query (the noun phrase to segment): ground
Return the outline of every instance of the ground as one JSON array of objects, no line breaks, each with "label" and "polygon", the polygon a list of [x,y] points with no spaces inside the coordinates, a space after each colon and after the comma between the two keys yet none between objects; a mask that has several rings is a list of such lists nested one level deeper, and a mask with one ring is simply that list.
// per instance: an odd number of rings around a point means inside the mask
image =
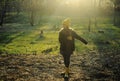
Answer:
[{"label": "ground", "polygon": [[[38,55],[7,55],[4,54],[0,55],[0,79],[1,79],[0,81],[66,81],[61,75],[61,74],[64,70],[64,66],[62,57],[60,54],[56,55],[46,54],[45,56],[44,54]],[[106,61],[104,60],[106,59],[102,60],[98,52],[93,50],[92,49],[89,53],[79,54],[73,54],[71,57],[71,63],[70,67],[71,71],[70,77],[68,81],[119,81],[119,75],[115,75],[114,73],[117,68],[117,70],[119,69],[119,65],[115,66],[111,63],[107,63],[109,64],[105,66],[101,61]],[[110,60],[108,57],[107,60]],[[108,62],[103,62],[106,63]],[[113,61],[115,61],[114,59]],[[117,60],[117,57],[116,58]],[[112,69],[113,68],[115,69]]]}]

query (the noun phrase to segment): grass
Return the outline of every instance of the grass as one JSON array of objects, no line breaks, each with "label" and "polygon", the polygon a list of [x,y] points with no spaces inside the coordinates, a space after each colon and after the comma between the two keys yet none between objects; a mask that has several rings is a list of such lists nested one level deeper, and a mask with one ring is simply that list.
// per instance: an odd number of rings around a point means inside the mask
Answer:
[{"label": "grass", "polygon": [[[56,20],[52,19],[51,19],[52,21],[45,23],[44,23],[41,25],[36,25],[33,27],[28,24],[21,24],[17,23],[7,24],[3,25],[5,26],[4,31],[1,31],[0,38],[0,53],[15,54],[39,54],[43,53],[48,54],[58,54],[59,52],[59,48],[58,35],[60,27],[59,28],[60,21],[61,19],[55,22],[56,23],[52,22]],[[108,44],[108,48],[109,47],[112,48],[112,46],[117,46],[115,47],[119,48],[120,42],[120,38],[119,33],[120,35],[120,30],[119,28],[114,26],[110,23],[107,23],[111,20],[107,21],[109,19],[104,19],[105,21],[104,23],[100,23],[99,22],[98,27],[94,27],[94,26],[92,23],[91,32],[88,32],[87,21],[83,20],[86,22],[82,23],[75,23],[77,22],[72,23],[72,27],[80,36],[84,38],[88,41],[88,45],[85,45],[80,42],[77,39],[76,42],[76,52],[83,53],[92,50],[97,50],[101,45],[101,48],[105,46],[106,47],[107,45],[106,45],[103,43],[109,40],[110,44]],[[43,37],[40,37],[40,31],[43,30],[44,32]],[[104,33],[100,33],[97,31],[102,30],[104,31]],[[48,50],[51,49],[53,50]]]},{"label": "grass", "polygon": [[[19,28],[19,26],[15,26],[16,27],[10,30],[11,31],[2,32],[0,35],[1,40],[0,43],[1,44],[0,49],[1,52],[6,53],[6,52],[10,54],[34,54],[32,53],[36,51],[37,54],[40,54],[42,50],[44,50],[50,48],[55,48],[53,47],[58,46],[58,32],[52,31],[48,32],[50,29],[49,28],[45,26],[41,26],[29,27],[25,25],[25,27],[23,24],[23,27]],[[44,36],[42,37],[40,37],[40,30],[45,30],[44,32]],[[14,27],[14,25],[17,25],[15,24],[10,25],[12,24],[8,25],[5,26],[9,27],[12,26],[11,28]],[[15,31],[17,33],[14,33],[14,29]]]}]

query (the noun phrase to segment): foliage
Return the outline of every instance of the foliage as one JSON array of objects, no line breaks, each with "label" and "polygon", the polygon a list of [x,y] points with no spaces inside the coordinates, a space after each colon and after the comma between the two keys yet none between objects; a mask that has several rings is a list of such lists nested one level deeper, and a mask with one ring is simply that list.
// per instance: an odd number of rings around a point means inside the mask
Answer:
[{"label": "foliage", "polygon": [[[89,0],[87,4],[86,1],[88,0],[81,1],[83,0],[77,0],[73,2],[72,0],[41,0],[1,0],[0,5],[0,14],[1,26],[3,23],[7,23],[4,21],[13,21],[8,19],[10,18],[7,17],[11,16],[12,17],[18,15],[18,16],[22,14],[27,14],[25,18],[27,19],[32,26],[36,24],[43,22],[41,21],[43,16],[49,16],[54,15],[61,16],[78,17],[84,17],[105,16],[112,16],[114,17],[118,15],[119,17],[119,14],[114,14],[113,15],[114,11],[113,9],[115,8],[115,10],[119,10],[120,9],[119,7],[120,1],[118,0]],[[116,21],[119,21],[117,18]],[[113,6],[117,6],[113,8]],[[14,15],[10,15],[13,14],[14,12]],[[5,6],[6,3],[6,8]]]}]

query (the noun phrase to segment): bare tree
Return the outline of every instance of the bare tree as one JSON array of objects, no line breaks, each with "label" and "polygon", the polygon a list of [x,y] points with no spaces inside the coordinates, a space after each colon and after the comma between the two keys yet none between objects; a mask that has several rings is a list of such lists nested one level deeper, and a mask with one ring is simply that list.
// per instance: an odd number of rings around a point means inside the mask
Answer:
[{"label": "bare tree", "polygon": [[6,11],[8,0],[2,0],[1,3],[1,12],[0,16],[1,14],[0,19],[0,26],[3,26],[4,19],[5,17]]},{"label": "bare tree", "polygon": [[110,0],[113,2],[114,6],[112,7],[114,7],[114,11],[113,22],[114,25],[117,25],[117,16],[120,16],[119,13],[120,15],[120,0]]}]

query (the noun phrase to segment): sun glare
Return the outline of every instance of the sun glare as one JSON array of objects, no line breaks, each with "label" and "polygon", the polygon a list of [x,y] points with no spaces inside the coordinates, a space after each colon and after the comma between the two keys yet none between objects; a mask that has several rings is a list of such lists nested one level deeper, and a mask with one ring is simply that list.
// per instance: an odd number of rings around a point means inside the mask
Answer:
[{"label": "sun glare", "polygon": [[56,14],[58,14],[62,15],[60,14],[64,15],[77,16],[77,15],[81,16],[86,14],[89,13],[90,13],[90,11],[92,8],[92,1],[90,0],[61,0],[61,1],[57,7],[55,13]]},{"label": "sun glare", "polygon": [[74,4],[75,5],[79,3],[79,0],[66,0],[65,4],[66,3],[68,5]]},{"label": "sun glare", "polygon": [[87,0],[64,0],[64,3],[69,6],[81,6],[79,5],[84,6],[85,6],[89,4],[89,1]]}]

